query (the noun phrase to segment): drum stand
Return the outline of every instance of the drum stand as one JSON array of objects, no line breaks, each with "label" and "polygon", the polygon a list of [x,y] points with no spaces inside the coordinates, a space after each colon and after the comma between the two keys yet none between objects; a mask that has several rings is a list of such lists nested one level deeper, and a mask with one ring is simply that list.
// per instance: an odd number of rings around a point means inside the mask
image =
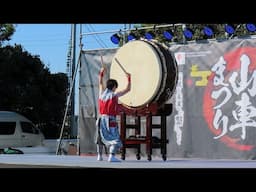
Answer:
[{"label": "drum stand", "polygon": [[[162,158],[165,161],[167,157],[166,155],[167,151],[167,143],[169,142],[166,135],[166,116],[170,115],[172,111],[172,104],[165,104],[164,107],[159,108],[158,104],[153,103],[142,109],[135,109],[127,108],[120,104],[120,111],[119,109],[120,119],[120,136],[123,143],[123,146],[121,150],[121,159],[125,160],[126,148],[136,148],[137,150],[136,156],[137,160],[140,160],[141,144],[145,144],[146,146],[147,159],[151,162],[152,148],[160,148],[161,152]],[[146,135],[141,137],[141,117],[145,117],[146,121],[146,131],[145,129]],[[160,129],[160,134],[161,138],[158,138],[152,135],[152,129]],[[152,124],[152,116],[160,116],[160,124]],[[126,117],[131,116],[135,118],[135,124],[127,124]],[[127,136],[127,130],[133,128],[135,135],[131,135]]]}]

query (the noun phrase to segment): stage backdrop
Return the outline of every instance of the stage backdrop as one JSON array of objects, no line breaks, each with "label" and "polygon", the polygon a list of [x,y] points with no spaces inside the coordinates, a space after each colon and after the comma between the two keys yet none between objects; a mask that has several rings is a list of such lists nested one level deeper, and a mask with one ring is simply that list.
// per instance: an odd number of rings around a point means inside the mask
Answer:
[{"label": "stage backdrop", "polygon": [[[167,135],[169,142],[167,146],[167,158],[195,158],[218,159],[254,159],[256,156],[256,101],[255,97],[256,93],[256,39],[233,39],[221,42],[213,41],[205,43],[191,43],[183,45],[171,45],[168,52],[175,58],[178,65],[178,82],[174,93],[172,97],[168,102],[173,103],[173,111],[171,115],[167,117]],[[104,50],[89,50],[81,52],[79,92],[79,121],[80,153],[96,153],[96,147],[94,143],[95,121],[98,115],[97,107],[98,89],[98,75],[101,65],[101,54],[108,70],[110,66],[117,49],[106,49]],[[153,155],[160,156],[160,149],[153,149]],[[107,71],[106,80],[109,76],[109,70]],[[153,122],[159,120],[153,118]],[[133,154],[132,148],[129,154]],[[144,152],[142,149],[142,157]]]}]

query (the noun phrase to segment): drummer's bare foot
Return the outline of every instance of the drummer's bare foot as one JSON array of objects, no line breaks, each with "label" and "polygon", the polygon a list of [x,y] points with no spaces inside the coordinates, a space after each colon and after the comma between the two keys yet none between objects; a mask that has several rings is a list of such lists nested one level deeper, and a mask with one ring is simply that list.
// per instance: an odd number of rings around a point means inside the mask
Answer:
[{"label": "drummer's bare foot", "polygon": [[102,154],[98,154],[97,159],[97,161],[103,161],[103,159]]}]

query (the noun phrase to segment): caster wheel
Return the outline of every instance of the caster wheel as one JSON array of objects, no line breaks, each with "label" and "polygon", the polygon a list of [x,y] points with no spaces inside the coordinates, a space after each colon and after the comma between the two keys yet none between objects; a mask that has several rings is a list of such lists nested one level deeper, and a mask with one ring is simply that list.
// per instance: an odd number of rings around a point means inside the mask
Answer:
[{"label": "caster wheel", "polygon": [[165,162],[167,158],[165,154],[163,154],[162,157],[162,158]]},{"label": "caster wheel", "polygon": [[121,159],[124,160],[125,160],[125,155],[121,155]]},{"label": "caster wheel", "polygon": [[140,154],[136,154],[136,159],[139,160],[141,159]]},{"label": "caster wheel", "polygon": [[151,155],[148,155],[148,159],[147,157],[148,161],[151,161],[152,160]]}]

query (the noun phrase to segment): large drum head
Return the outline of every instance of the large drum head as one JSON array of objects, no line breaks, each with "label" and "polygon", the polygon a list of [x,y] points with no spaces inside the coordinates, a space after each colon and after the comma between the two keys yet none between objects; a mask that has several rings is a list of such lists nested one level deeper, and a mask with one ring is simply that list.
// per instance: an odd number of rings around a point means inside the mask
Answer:
[{"label": "large drum head", "polygon": [[119,48],[114,57],[110,69],[110,78],[117,80],[119,85],[117,91],[120,91],[126,88],[127,82],[127,78],[125,74],[124,70],[131,74],[131,91],[126,94],[119,99],[122,104],[129,107],[145,107],[152,102],[157,103],[159,107],[162,107],[165,102],[170,98],[176,85],[177,81],[177,65],[171,54],[169,52],[167,48],[157,42],[153,42],[144,40],[134,40],[136,41],[131,41]]},{"label": "large drum head", "polygon": [[131,91],[126,94],[119,99],[122,104],[132,107],[138,107],[143,106],[151,102],[158,92],[161,84],[162,76],[162,70],[161,61],[158,53],[154,47],[149,43],[144,41],[136,40],[135,41],[131,41],[121,47],[117,52],[112,61],[110,72],[110,78],[116,79],[118,82],[118,87],[117,92],[126,88],[127,82],[127,78],[121,67],[119,65],[116,60],[117,59],[122,66],[127,72],[131,74]]}]

